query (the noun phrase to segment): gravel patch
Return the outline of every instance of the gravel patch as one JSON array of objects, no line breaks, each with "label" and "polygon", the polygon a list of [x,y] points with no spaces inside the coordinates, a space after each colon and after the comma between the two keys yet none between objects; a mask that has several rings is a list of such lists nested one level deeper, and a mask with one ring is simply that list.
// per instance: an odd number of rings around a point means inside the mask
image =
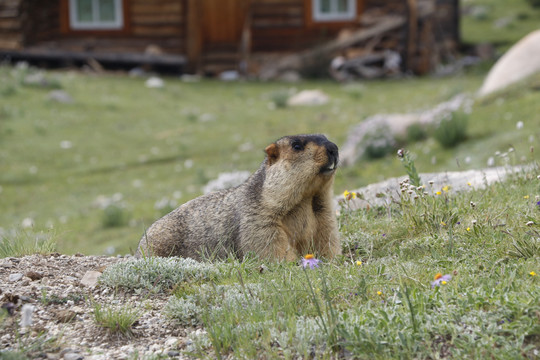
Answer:
[{"label": "gravel patch", "polygon": [[[57,359],[90,359],[95,360],[135,358],[156,355],[166,358],[184,359],[180,352],[190,341],[186,336],[195,329],[186,329],[165,318],[162,312],[171,294],[165,293],[127,293],[97,285],[93,279],[107,267],[116,263],[130,260],[132,256],[118,257],[68,255],[53,254],[0,259],[0,303],[10,314],[0,322],[0,352],[20,350],[19,343],[26,344],[26,349],[33,343],[57,337],[58,341],[43,345],[28,354],[32,358]],[[115,334],[97,325],[94,320],[93,313],[95,302],[104,305],[130,306],[138,310],[141,316],[133,327],[133,332],[130,336]]]}]

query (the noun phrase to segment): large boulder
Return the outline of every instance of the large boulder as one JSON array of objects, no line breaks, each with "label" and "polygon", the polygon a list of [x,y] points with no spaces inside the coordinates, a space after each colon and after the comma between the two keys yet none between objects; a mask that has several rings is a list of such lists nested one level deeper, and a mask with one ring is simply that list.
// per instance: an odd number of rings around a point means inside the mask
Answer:
[{"label": "large boulder", "polygon": [[362,122],[352,127],[348,133],[346,141],[340,148],[340,162],[347,167],[352,165],[373,147],[390,148],[396,143],[396,139],[406,137],[408,127],[415,124],[424,127],[435,124],[443,118],[458,110],[463,109],[468,112],[473,101],[465,94],[458,94],[449,100],[441,103],[430,109],[406,114],[378,114],[368,117]]},{"label": "large boulder", "polygon": [[540,71],[540,30],[536,30],[526,36],[513,46],[497,61],[488,74],[479,92],[480,97],[491,93],[502,89],[511,84],[526,78],[536,72]]}]

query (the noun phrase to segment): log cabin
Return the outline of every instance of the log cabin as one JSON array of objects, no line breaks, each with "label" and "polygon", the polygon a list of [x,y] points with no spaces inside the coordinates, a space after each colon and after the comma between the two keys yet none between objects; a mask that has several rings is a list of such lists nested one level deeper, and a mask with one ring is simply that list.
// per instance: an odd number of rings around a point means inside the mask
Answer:
[{"label": "log cabin", "polygon": [[[386,33],[373,36],[356,46],[368,46],[395,50],[402,55],[404,69],[419,74],[429,72],[437,62],[456,51],[459,44],[459,0],[1,0],[0,5],[0,60],[25,60],[39,64],[55,61],[64,65],[84,63],[90,58],[105,66],[121,65],[128,66],[146,65],[174,69],[184,72],[214,73],[230,68],[247,71],[246,61],[255,61],[260,54],[277,54],[299,52],[332,41],[345,29],[357,30],[371,26],[390,13],[404,18],[403,24]],[[431,10],[423,13],[419,10],[427,4]]]}]

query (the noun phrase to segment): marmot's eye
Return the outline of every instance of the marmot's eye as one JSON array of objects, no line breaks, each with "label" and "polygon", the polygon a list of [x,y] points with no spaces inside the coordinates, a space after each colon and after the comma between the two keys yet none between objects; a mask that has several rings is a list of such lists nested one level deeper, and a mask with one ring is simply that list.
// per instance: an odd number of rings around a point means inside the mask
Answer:
[{"label": "marmot's eye", "polygon": [[303,146],[301,142],[297,141],[293,142],[291,146],[292,146],[293,149],[299,151],[303,150]]}]

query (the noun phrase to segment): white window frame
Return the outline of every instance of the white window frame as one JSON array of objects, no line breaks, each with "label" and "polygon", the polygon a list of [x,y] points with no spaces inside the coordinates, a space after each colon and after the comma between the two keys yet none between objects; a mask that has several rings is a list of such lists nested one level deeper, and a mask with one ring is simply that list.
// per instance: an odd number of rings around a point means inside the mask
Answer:
[{"label": "white window frame", "polygon": [[[115,19],[112,21],[102,21],[82,22],[77,19],[78,8],[77,10],[78,0],[69,0],[69,8],[70,28],[76,30],[111,30],[122,29],[124,25],[123,16],[123,8],[122,4],[123,0],[114,0],[115,12]],[[97,20],[99,12],[99,4],[98,0],[92,0],[93,4],[92,8],[93,10],[93,18]]]},{"label": "white window frame", "polygon": [[331,9],[329,13],[324,13],[320,11],[320,0],[312,0],[313,20],[319,22],[342,21],[350,21],[356,19],[357,13],[357,4],[356,0],[347,0],[347,12],[338,12],[336,8],[337,4],[335,1],[331,1]]}]

